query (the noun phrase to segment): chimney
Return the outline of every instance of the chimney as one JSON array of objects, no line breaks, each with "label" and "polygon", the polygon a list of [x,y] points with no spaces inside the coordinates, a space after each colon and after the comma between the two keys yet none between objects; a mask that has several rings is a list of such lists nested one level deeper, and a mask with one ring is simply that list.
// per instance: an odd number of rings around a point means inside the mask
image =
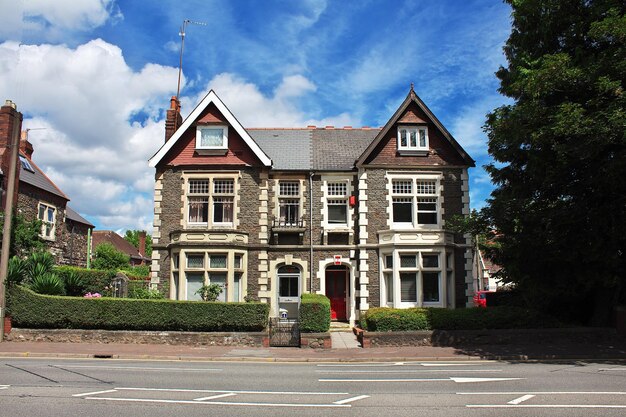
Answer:
[{"label": "chimney", "polygon": [[170,103],[170,109],[168,109],[166,114],[165,131],[165,143],[173,136],[177,129],[181,126],[182,122],[182,117],[180,113],[180,102],[176,96],[172,96]]},{"label": "chimney", "polygon": [[145,257],[146,249],[146,233],[145,231],[141,231],[139,232],[138,233],[138,250],[139,254],[143,257]]},{"label": "chimney", "polygon": [[20,151],[26,155],[29,159],[32,159],[32,157],[34,150],[33,145],[28,140],[28,130],[25,130],[21,132],[20,149]]}]

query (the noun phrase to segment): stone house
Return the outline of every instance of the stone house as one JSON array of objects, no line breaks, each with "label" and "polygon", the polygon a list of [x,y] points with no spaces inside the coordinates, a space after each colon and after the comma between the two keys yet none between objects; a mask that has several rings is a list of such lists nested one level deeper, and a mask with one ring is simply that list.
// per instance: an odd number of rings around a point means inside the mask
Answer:
[{"label": "stone house", "polygon": [[[40,219],[42,223],[40,236],[49,251],[53,254],[56,264],[78,266],[85,267],[87,262],[88,241],[94,225],[85,219],[67,204],[70,200],[38,166],[32,159],[34,151],[32,144],[28,141],[27,132],[21,132],[19,155],[16,175],[17,185],[15,203],[15,210],[27,220]],[[2,200],[2,209],[4,209],[5,194],[7,189],[7,180],[9,148],[13,129],[21,131],[22,114],[17,111],[14,103],[8,103],[0,109],[0,149],[2,160],[1,168]]]},{"label": "stone house", "polygon": [[403,308],[422,306],[453,308],[468,305],[472,296],[472,266],[470,241],[445,229],[446,218],[469,213],[468,169],[475,163],[412,90],[383,128],[315,127],[276,129],[244,128],[216,94],[211,90],[183,122],[175,96],[167,113],[165,143],[149,161],[156,168],[152,272],[152,284],[169,283],[170,298],[185,300],[199,299],[196,292],[203,284],[216,283],[223,287],[222,301],[241,301],[252,298],[271,304],[271,315],[297,316],[299,295],[306,292],[321,293],[330,297],[333,319],[354,322],[362,311],[379,306]]}]

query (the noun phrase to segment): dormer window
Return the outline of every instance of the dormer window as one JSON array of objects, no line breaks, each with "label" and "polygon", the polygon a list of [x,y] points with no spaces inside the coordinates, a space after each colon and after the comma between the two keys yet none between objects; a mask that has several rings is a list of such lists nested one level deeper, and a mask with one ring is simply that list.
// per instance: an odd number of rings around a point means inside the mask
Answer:
[{"label": "dormer window", "polygon": [[200,152],[205,151],[205,152],[217,151],[220,153],[226,152],[228,147],[228,126],[219,126],[211,125],[209,126],[198,126],[196,133],[196,144],[195,149]]},{"label": "dormer window", "polygon": [[397,140],[398,146],[398,152],[402,154],[425,154],[429,151],[428,130],[426,126],[398,126],[398,136]]}]

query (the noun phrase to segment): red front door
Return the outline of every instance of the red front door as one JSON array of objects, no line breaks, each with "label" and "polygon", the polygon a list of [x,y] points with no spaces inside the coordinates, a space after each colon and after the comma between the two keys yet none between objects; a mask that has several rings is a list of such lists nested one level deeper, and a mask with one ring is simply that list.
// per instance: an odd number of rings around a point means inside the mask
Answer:
[{"label": "red front door", "polygon": [[346,312],[346,293],[347,271],[344,266],[342,269],[326,269],[326,296],[330,299],[331,309],[331,319],[335,320],[344,321],[347,319]]}]

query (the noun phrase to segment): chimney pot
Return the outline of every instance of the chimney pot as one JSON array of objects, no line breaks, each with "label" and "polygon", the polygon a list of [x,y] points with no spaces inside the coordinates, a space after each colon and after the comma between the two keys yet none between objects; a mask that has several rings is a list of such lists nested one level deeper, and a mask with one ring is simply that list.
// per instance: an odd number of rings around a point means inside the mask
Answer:
[{"label": "chimney pot", "polygon": [[17,106],[16,105],[12,100],[6,99],[5,102],[5,106],[8,106],[14,109],[15,110],[17,110]]}]

